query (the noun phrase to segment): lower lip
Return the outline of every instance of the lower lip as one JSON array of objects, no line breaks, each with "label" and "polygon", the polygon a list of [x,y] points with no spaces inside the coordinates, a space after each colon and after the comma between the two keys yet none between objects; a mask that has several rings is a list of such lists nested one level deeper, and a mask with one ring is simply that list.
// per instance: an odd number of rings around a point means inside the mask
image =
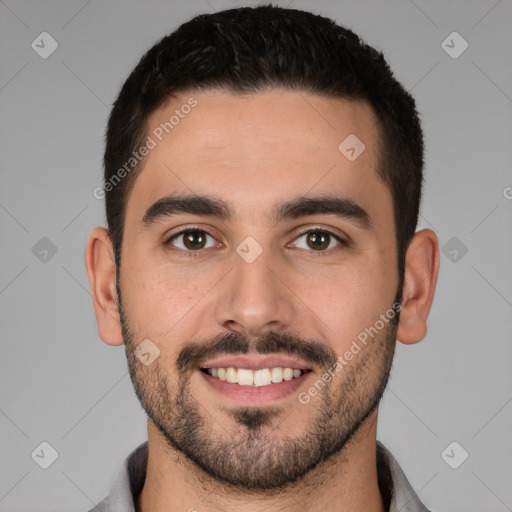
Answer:
[{"label": "lower lip", "polygon": [[271,383],[270,385],[254,387],[252,386],[244,386],[234,383],[224,381],[198,370],[208,385],[225,396],[239,402],[248,403],[259,403],[275,401],[286,397],[295,392],[313,373],[312,371],[301,374],[301,376],[288,381],[283,381],[279,383]]}]

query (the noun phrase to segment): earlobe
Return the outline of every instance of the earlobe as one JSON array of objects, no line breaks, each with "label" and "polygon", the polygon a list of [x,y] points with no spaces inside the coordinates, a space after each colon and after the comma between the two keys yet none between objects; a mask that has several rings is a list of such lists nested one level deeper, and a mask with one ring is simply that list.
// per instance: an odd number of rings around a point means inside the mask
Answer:
[{"label": "earlobe", "polygon": [[95,227],[89,235],[85,252],[85,260],[98,328],[98,332],[102,340],[109,345],[120,345],[124,343],[120,322],[116,284],[116,267],[111,240],[106,229],[102,227]]},{"label": "earlobe", "polygon": [[404,344],[411,344],[421,341],[427,333],[427,320],[433,300],[440,266],[439,245],[437,237],[431,229],[425,229],[416,233],[409,246],[406,254],[405,273],[403,292],[402,307],[397,334],[397,339]]}]

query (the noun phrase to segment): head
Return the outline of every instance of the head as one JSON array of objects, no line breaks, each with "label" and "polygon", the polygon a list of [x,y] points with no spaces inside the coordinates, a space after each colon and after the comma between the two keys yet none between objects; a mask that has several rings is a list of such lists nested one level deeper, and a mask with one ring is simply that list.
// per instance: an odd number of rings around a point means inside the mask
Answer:
[{"label": "head", "polygon": [[[110,115],[106,136],[105,165],[105,195],[108,230],[97,228],[90,235],[86,257],[101,338],[110,345],[125,343],[130,373],[137,395],[155,428],[174,450],[184,453],[191,462],[212,478],[246,489],[269,490],[292,484],[341,450],[372,421],[389,377],[396,339],[411,344],[424,337],[439,266],[437,239],[429,229],[416,233],[422,186],[423,137],[413,98],[394,77],[382,54],[364,43],[356,34],[328,19],[302,11],[264,6],[229,10],[196,17],[159,42],[145,54],[123,86]],[[304,372],[286,396],[257,403],[223,395],[206,371],[221,356],[245,357],[265,355],[265,364],[281,364],[274,356],[292,357]],[[152,356],[141,362],[139,346]]]}]

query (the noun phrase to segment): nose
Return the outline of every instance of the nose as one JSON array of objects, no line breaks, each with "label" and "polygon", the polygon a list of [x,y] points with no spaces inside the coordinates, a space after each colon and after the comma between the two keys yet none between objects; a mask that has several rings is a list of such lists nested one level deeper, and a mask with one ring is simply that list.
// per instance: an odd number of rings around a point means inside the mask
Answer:
[{"label": "nose", "polygon": [[290,330],[296,310],[296,303],[294,297],[284,265],[270,255],[270,250],[264,250],[254,261],[248,262],[237,253],[233,255],[234,265],[232,271],[227,274],[220,287],[215,308],[216,320],[224,329],[239,332],[247,336],[254,337],[265,334],[270,331],[281,332]]}]

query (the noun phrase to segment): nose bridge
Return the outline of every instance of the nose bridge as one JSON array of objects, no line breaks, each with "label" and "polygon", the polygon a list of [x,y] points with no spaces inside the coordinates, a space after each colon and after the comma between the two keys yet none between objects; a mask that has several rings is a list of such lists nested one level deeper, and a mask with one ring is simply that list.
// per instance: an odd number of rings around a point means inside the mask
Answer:
[{"label": "nose bridge", "polygon": [[239,331],[247,335],[256,336],[268,330],[283,330],[291,325],[294,309],[289,291],[282,283],[284,276],[276,277],[284,270],[278,258],[272,255],[270,248],[262,246],[253,237],[247,237],[237,248],[233,256],[233,270],[229,274],[223,285],[217,302],[216,309],[217,322],[226,328]]}]

